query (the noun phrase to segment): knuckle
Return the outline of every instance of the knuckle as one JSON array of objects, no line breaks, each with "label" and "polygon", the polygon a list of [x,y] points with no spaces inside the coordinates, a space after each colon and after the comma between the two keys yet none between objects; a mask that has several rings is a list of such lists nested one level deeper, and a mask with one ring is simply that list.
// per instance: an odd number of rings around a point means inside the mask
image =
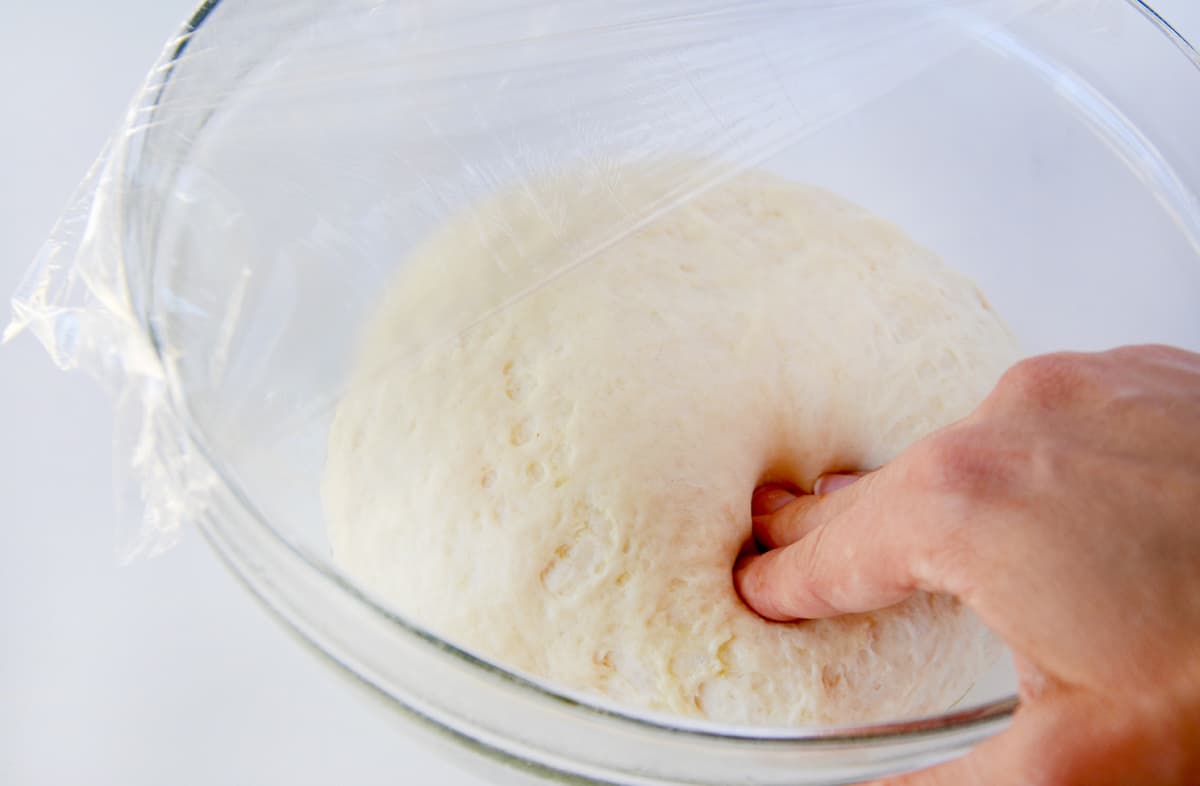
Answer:
[{"label": "knuckle", "polygon": [[1041,355],[1021,361],[1004,373],[998,388],[1024,400],[1050,404],[1065,401],[1070,397],[1081,382],[1081,362],[1077,355],[1059,353],[1050,355]]},{"label": "knuckle", "polygon": [[1019,362],[1004,374],[997,387],[997,392],[1003,396],[1047,407],[1061,406],[1076,400],[1095,386],[1095,379],[1091,360],[1084,355],[1073,353],[1058,353],[1029,358]]},{"label": "knuckle", "polygon": [[995,449],[989,446],[987,439],[973,430],[961,429],[944,432],[926,440],[916,449],[909,467],[909,481],[926,492],[951,493],[973,492],[991,485],[1000,471]]},{"label": "knuckle", "polygon": [[922,525],[926,536],[917,545],[913,569],[918,578],[928,580],[935,576],[961,596],[970,595],[977,568],[982,563],[986,537],[986,522],[995,510],[1010,507],[1020,498],[1021,474],[1026,471],[1020,445],[983,427],[952,429],[929,438],[915,450],[904,481],[925,500],[922,506],[930,512]]},{"label": "knuckle", "polygon": [[1030,520],[1029,515],[1045,498],[1039,490],[1061,463],[1054,451],[1055,443],[984,423],[957,425],[926,439],[911,451],[905,476],[898,478],[914,492],[920,512],[921,535],[912,554],[914,577],[928,585],[935,584],[966,601],[978,595],[987,585],[986,575],[995,570],[1000,555],[1009,551],[1014,523]]}]

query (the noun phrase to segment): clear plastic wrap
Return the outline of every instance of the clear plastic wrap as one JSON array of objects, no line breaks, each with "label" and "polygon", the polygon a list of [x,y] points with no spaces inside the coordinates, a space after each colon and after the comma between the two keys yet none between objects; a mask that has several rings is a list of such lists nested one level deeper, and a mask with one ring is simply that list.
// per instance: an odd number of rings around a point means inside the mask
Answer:
[{"label": "clear plastic wrap", "polygon": [[[596,221],[585,230],[557,234],[552,247],[528,248],[514,229],[496,253],[498,270],[516,253],[528,273],[463,296],[424,331],[398,339],[394,363],[403,364],[589,259],[591,253],[745,167],[759,167],[842,194],[893,221],[980,284],[1029,352],[1155,340],[1200,349],[1200,200],[1200,115],[1180,108],[1200,106],[1199,55],[1143,4],[1061,0],[565,0],[338,0],[209,0],[166,50],[17,292],[7,338],[30,331],[62,368],[85,370],[112,391],[117,406],[118,461],[145,516],[119,535],[127,559],[159,553],[194,521],[248,583],[306,638],[416,715],[529,779],[565,775],[615,783],[843,783],[937,762],[1001,728],[1016,703],[1005,687],[950,715],[859,729],[712,730],[623,715],[483,663],[377,605],[332,565],[318,492],[329,424],[365,321],[414,248],[451,219],[459,220],[494,195],[584,167],[610,186],[595,195]],[[620,172],[655,172],[653,188],[631,188]]]}]

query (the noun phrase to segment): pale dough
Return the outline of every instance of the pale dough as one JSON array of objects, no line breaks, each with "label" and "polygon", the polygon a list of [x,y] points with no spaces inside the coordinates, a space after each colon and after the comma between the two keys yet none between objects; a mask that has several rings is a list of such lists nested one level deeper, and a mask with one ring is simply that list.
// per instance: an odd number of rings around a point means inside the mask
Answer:
[{"label": "pale dough", "polygon": [[[996,654],[996,642],[977,619],[951,599],[922,595],[878,613],[796,624],[766,622],[743,605],[731,582],[731,566],[750,529],[750,497],[763,479],[783,479],[809,489],[822,471],[882,465],[920,437],[969,413],[1018,354],[1013,337],[974,286],[889,223],[836,196],[759,172],[738,174],[637,228],[627,218],[670,195],[688,173],[666,167],[580,172],[512,190],[460,216],[412,254],[367,330],[355,372],[333,422],[323,491],[335,560],[346,572],[409,619],[504,666],[637,707],[726,722],[780,725],[871,721],[941,711],[962,695]],[[558,265],[586,251],[587,262],[531,292]],[[585,249],[579,238],[603,239],[622,226],[630,231],[606,247]]]}]

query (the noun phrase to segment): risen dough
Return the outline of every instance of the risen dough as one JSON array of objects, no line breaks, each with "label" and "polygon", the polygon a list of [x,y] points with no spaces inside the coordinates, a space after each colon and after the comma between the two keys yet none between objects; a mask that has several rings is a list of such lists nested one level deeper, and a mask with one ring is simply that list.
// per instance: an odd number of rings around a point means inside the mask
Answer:
[{"label": "risen dough", "polygon": [[448,225],[412,256],[367,332],[355,374],[332,425],[324,490],[334,557],[347,572],[407,617],[505,666],[644,708],[727,722],[782,725],[868,721],[943,710],[968,688],[995,655],[994,639],[972,615],[948,598],[921,596],[882,612],[800,624],[768,623],[743,606],[731,583],[731,566],[749,532],[751,491],[764,479],[782,479],[808,489],[823,470],[880,466],[923,435],[968,413],[1017,355],[1012,337],[973,284],[886,222],[831,194],[762,173],[741,174],[695,197],[594,254],[587,263],[512,301],[578,248],[566,240],[609,235],[633,205],[654,203],[681,175],[677,168],[578,174],[502,195]]}]

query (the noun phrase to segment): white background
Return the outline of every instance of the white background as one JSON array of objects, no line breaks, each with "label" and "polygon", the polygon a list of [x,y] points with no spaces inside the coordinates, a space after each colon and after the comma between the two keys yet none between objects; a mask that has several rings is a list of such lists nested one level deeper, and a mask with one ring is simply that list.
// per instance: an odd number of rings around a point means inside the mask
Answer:
[{"label": "white background", "polygon": [[[93,383],[57,372],[32,340],[24,338],[0,350],[0,784],[120,784],[124,786],[210,784],[478,784],[406,739],[392,715],[299,646],[247,595],[194,534],[166,556],[125,569],[115,565],[109,403]],[[23,271],[166,40],[192,11],[192,0],[14,0],[5,0],[0,37],[0,298],[15,289]],[[1200,38],[1200,5],[1193,0],[1159,0],[1160,11],[1194,41]]]}]

